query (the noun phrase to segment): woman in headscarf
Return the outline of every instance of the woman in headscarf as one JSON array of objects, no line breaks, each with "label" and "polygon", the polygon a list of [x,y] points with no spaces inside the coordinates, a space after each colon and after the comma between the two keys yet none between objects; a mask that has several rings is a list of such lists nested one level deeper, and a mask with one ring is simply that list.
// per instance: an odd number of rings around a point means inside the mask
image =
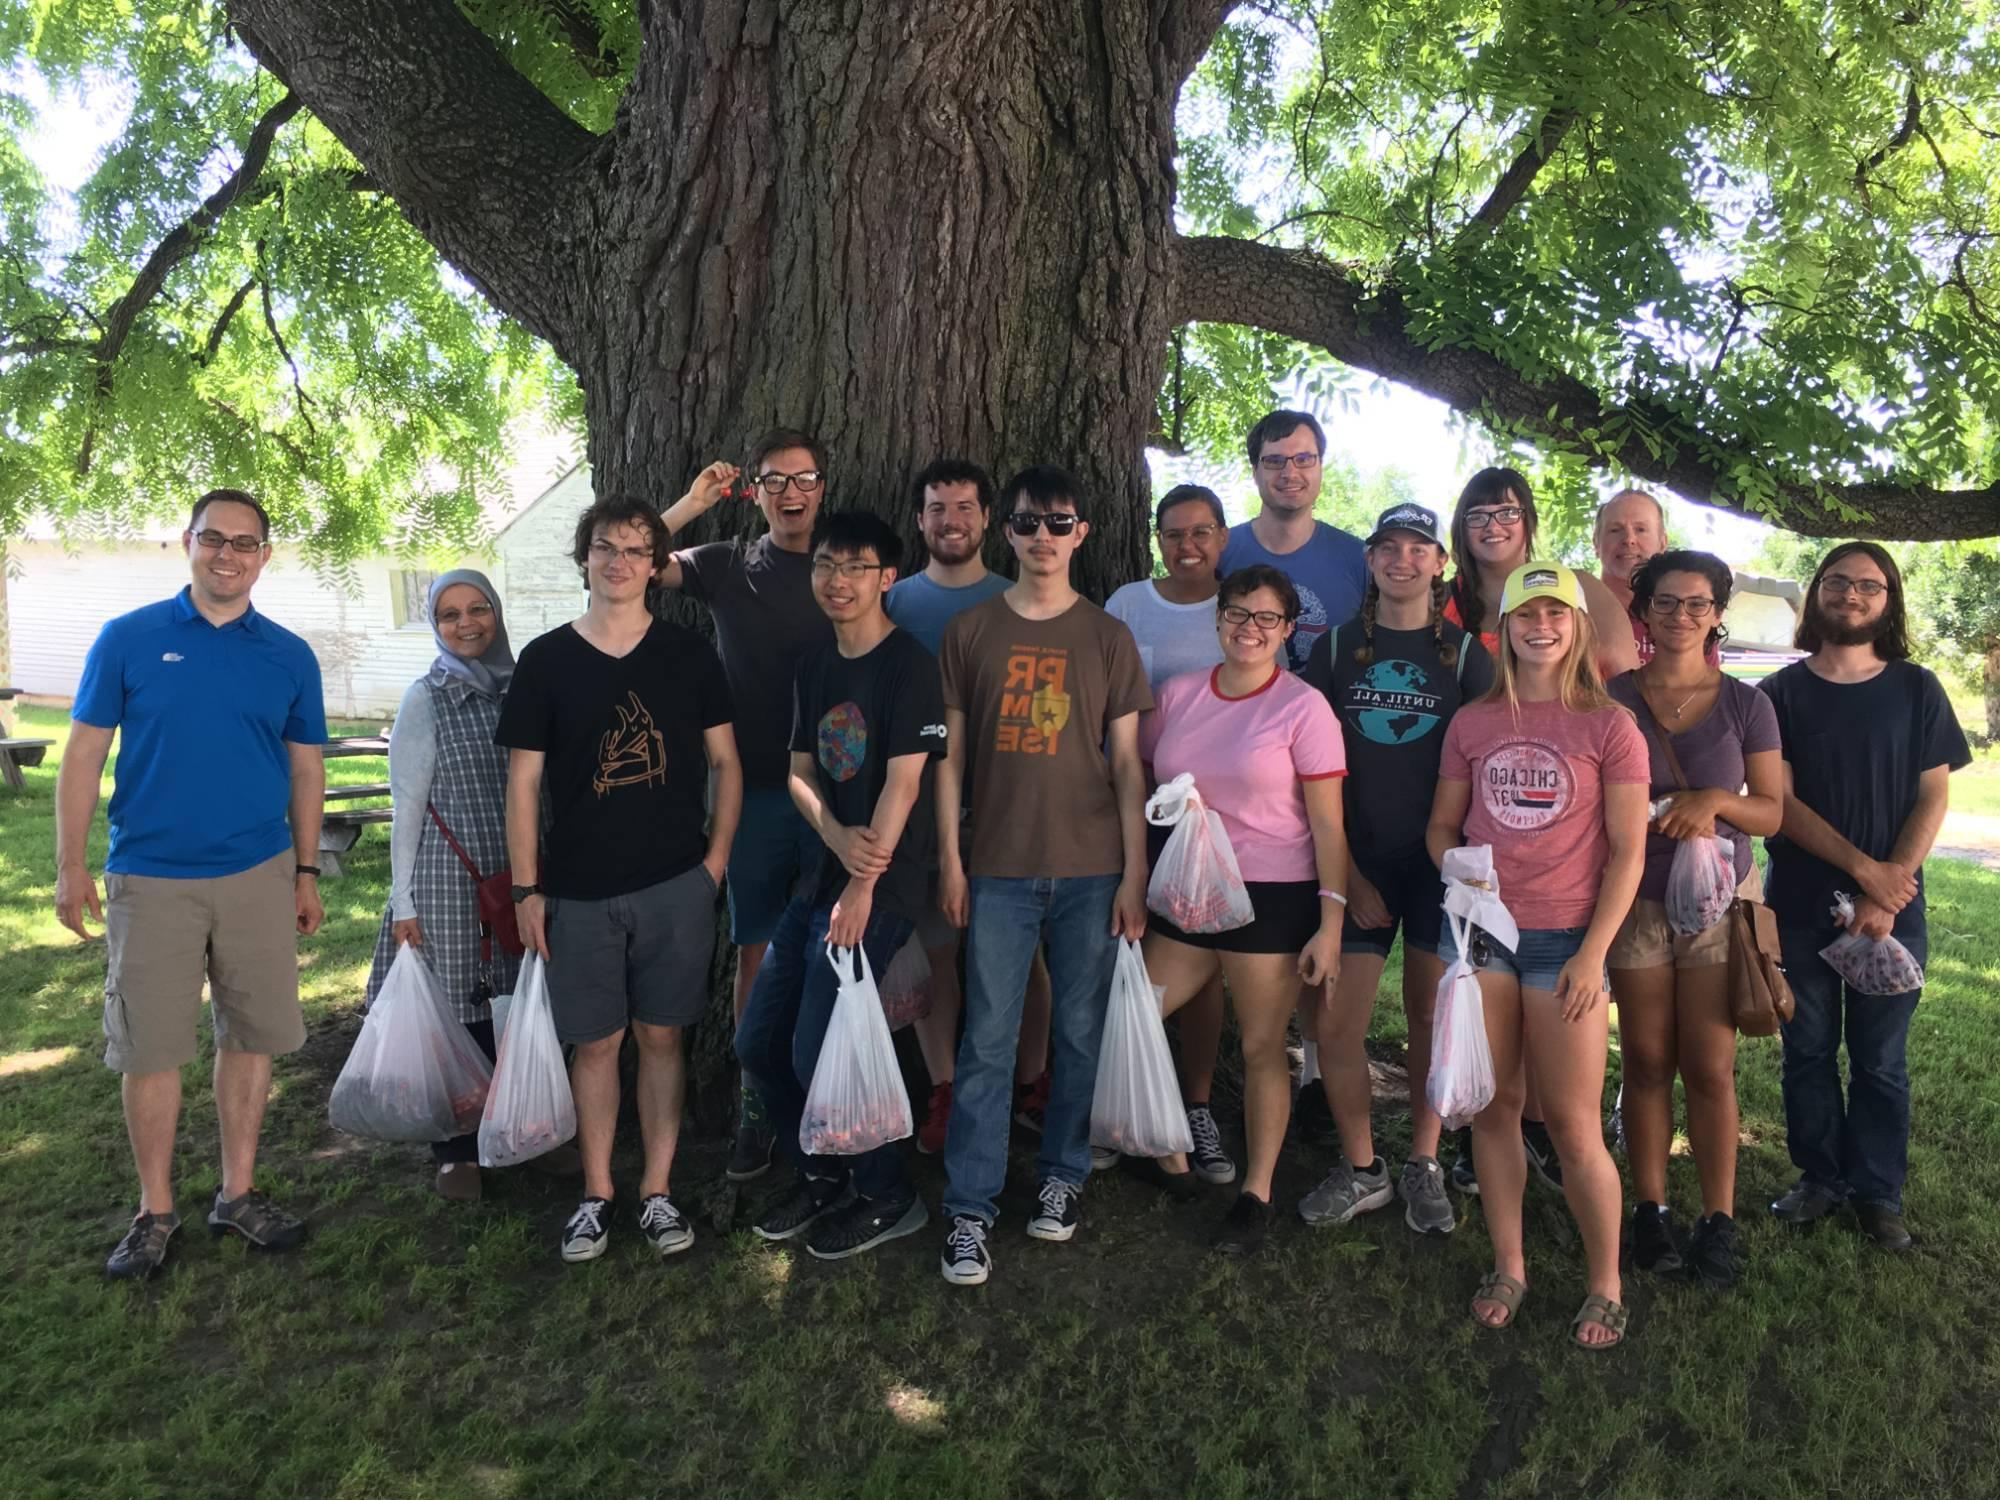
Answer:
[{"label": "woman in headscarf", "polygon": [[[504,792],[508,754],[493,741],[502,698],[515,669],[497,593],[483,573],[461,568],[441,575],[431,584],[426,606],[439,650],[430,668],[406,690],[389,739],[389,759],[392,800],[390,901],[382,919],[366,994],[371,1007],[402,942],[411,943],[432,968],[445,1001],[491,1058],[495,1048],[490,998],[511,992],[520,960],[481,936],[475,879],[439,826],[445,826],[483,879],[506,865]],[[437,1190],[447,1199],[470,1202],[481,1195],[476,1132],[434,1144]]]}]

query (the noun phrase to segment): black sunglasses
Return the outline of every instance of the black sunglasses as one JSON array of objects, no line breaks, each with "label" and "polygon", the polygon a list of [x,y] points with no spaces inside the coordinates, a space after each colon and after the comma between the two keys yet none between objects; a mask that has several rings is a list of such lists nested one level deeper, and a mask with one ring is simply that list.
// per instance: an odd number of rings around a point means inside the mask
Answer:
[{"label": "black sunglasses", "polygon": [[1012,513],[1008,518],[1008,524],[1015,534],[1024,538],[1034,536],[1045,523],[1051,536],[1063,537],[1071,534],[1081,517],[1071,513],[1054,512],[1050,513],[1024,512]]}]

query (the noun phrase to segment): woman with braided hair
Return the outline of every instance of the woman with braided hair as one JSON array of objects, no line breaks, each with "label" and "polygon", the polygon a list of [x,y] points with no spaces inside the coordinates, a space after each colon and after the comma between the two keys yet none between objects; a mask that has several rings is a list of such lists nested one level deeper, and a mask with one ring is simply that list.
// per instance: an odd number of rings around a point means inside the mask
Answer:
[{"label": "woman with braided hair", "polygon": [[[1369,575],[1360,616],[1316,642],[1300,677],[1326,695],[1341,723],[1350,763],[1344,803],[1353,861],[1341,939],[1342,963],[1332,1002],[1322,1008],[1318,1041],[1323,1083],[1341,1142],[1342,1158],[1298,1207],[1302,1218],[1316,1227],[1334,1226],[1386,1205],[1400,1188],[1407,1225],[1416,1233],[1447,1234],[1456,1226],[1437,1157],[1442,1124],[1426,1100],[1435,994],[1440,978],[1441,882],[1425,846],[1426,798],[1435,785],[1445,726],[1462,703],[1482,697],[1495,680],[1492,660],[1477,638],[1446,618],[1448,554],[1437,514],[1424,506],[1404,503],[1383,512],[1366,544]],[[1403,997],[1407,1023],[1412,1132],[1410,1155],[1395,1183],[1373,1147],[1369,1069],[1363,1045],[1381,976],[1400,925],[1403,936]]]}]

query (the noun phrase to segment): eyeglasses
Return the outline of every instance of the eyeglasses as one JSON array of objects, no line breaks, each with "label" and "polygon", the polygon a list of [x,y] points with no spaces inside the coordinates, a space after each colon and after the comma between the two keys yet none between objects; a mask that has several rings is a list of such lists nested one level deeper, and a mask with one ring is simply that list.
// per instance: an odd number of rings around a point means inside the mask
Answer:
[{"label": "eyeglasses", "polygon": [[599,540],[591,543],[589,549],[591,556],[601,564],[607,564],[615,558],[621,558],[628,563],[652,569],[654,554],[651,547],[638,547],[618,548],[605,541]]},{"label": "eyeglasses", "polygon": [[1713,597],[1691,597],[1685,598],[1663,594],[1654,594],[1648,601],[1649,612],[1664,618],[1671,617],[1677,612],[1684,609],[1689,619],[1698,621],[1707,618],[1716,606]]},{"label": "eyeglasses", "polygon": [[1309,471],[1321,467],[1322,455],[1317,452],[1304,452],[1292,455],[1273,455],[1259,458],[1257,466],[1265,474],[1275,476],[1284,472],[1288,466],[1301,472]]},{"label": "eyeglasses", "polygon": [[1822,592],[1839,597],[1851,591],[1866,599],[1871,599],[1884,595],[1888,586],[1882,581],[1870,579],[1851,579],[1841,574],[1832,574],[1822,578],[1820,585]]},{"label": "eyeglasses", "polygon": [[1220,616],[1228,623],[1239,626],[1252,621],[1261,628],[1268,630],[1279,628],[1287,622],[1288,616],[1276,611],[1251,611],[1235,605],[1221,607]]},{"label": "eyeglasses", "polygon": [[1514,505],[1468,510],[1463,514],[1468,531],[1482,530],[1492,526],[1511,526],[1521,521],[1525,513],[1522,507]]},{"label": "eyeglasses", "polygon": [[264,539],[247,534],[229,535],[210,529],[206,529],[192,534],[197,544],[208,551],[219,552],[226,547],[240,554],[253,554],[267,545]]},{"label": "eyeglasses", "polygon": [[1025,538],[1034,536],[1044,524],[1052,537],[1066,537],[1073,532],[1080,519],[1076,514],[1063,512],[1044,513],[1023,511],[1012,514],[1008,517],[1008,523],[1014,534]]},{"label": "eyeglasses", "polygon": [[493,605],[486,603],[477,603],[465,608],[463,614],[456,608],[449,608],[439,611],[435,618],[436,623],[441,626],[456,624],[463,618],[475,620],[488,620],[494,615]]},{"label": "eyeglasses", "polygon": [[817,582],[828,582],[836,573],[848,580],[857,581],[865,577],[869,572],[881,570],[885,565],[852,559],[836,562],[830,559],[815,559],[811,567],[812,578]]},{"label": "eyeglasses", "polygon": [[823,472],[815,470],[808,470],[790,474],[775,472],[760,474],[755,481],[766,493],[775,497],[783,494],[788,483],[793,486],[802,494],[813,494],[821,488],[823,481]]},{"label": "eyeglasses", "polygon": [[1188,541],[1198,544],[1206,544],[1217,536],[1221,528],[1213,524],[1201,524],[1190,528],[1162,529],[1158,534],[1163,544],[1170,549]]}]

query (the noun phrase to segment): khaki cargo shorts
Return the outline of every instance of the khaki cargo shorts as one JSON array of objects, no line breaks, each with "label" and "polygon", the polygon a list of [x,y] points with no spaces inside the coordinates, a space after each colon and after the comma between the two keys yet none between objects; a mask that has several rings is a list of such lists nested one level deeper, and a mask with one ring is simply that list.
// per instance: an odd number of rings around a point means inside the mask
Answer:
[{"label": "khaki cargo shorts", "polygon": [[[1631,971],[1667,967],[1679,970],[1709,967],[1728,963],[1728,923],[1726,919],[1696,935],[1675,934],[1668,921],[1664,903],[1637,897],[1609,948],[1606,967]],[[1762,874],[1754,862],[1736,891],[1739,897],[1760,901],[1763,890]]]},{"label": "khaki cargo shorts", "polygon": [[178,1069],[197,1057],[197,1030],[204,979],[209,987],[217,1049],[276,1056],[298,1050],[306,1039],[298,992],[293,851],[289,850],[244,872],[213,878],[168,878],[107,873],[105,913],[108,956],[104,1017],[106,1066],[125,1075],[139,1075]]}]

